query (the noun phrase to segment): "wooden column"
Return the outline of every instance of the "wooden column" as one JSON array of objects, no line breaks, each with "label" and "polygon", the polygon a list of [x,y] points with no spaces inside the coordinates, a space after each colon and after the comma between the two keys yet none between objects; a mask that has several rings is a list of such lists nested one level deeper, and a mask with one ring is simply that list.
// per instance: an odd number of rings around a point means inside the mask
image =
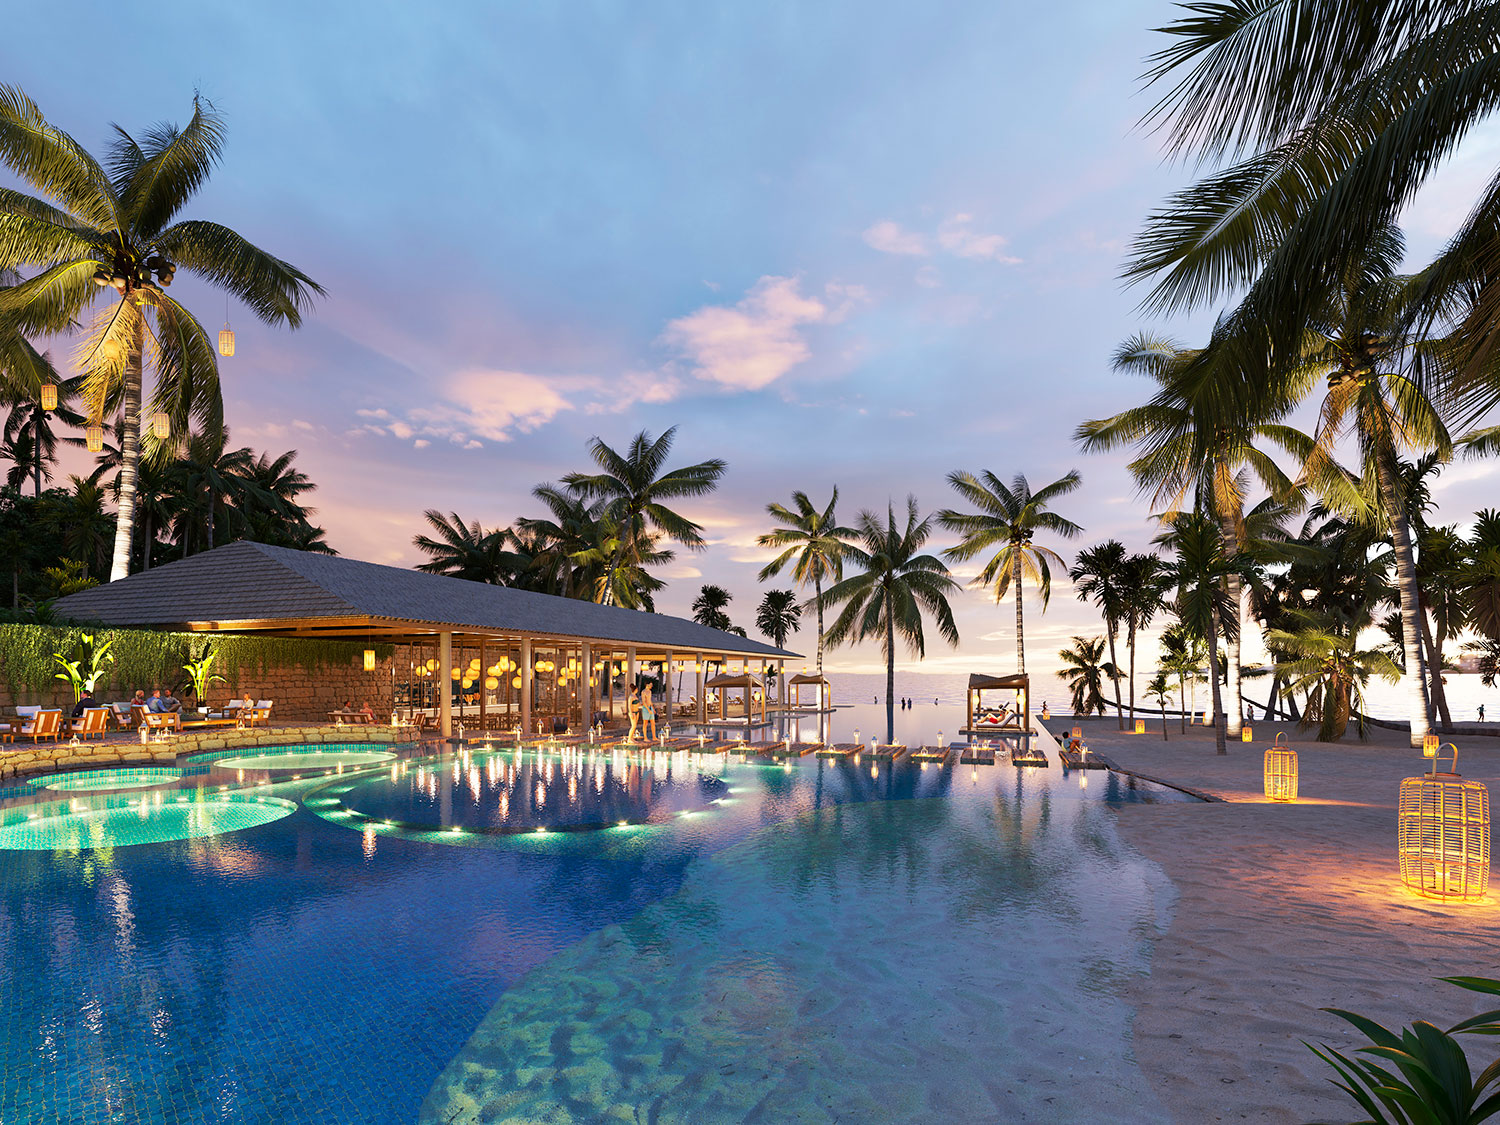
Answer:
[{"label": "wooden column", "polygon": [[707,718],[706,699],[706,676],[705,672],[706,666],[704,653],[698,653],[696,661],[696,684],[697,718],[700,723],[706,722]]},{"label": "wooden column", "polygon": [[581,733],[587,733],[592,726],[593,712],[593,694],[590,683],[595,674],[592,665],[592,646],[585,640],[581,645],[581,674],[579,678],[580,689],[579,694],[581,717]]},{"label": "wooden column", "polygon": [[521,642],[520,671],[521,682],[520,695],[520,732],[522,738],[528,737],[533,733],[531,727],[533,679],[532,643],[530,637],[524,637]]},{"label": "wooden column", "polygon": [[452,737],[452,632],[444,631],[439,634],[439,699],[439,727],[441,735],[445,738]]}]

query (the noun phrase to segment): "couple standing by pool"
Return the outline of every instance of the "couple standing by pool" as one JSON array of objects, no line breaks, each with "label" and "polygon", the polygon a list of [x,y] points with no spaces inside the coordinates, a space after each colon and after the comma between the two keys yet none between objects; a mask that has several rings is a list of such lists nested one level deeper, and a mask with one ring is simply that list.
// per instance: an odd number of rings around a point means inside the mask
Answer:
[{"label": "couple standing by pool", "polygon": [[634,741],[639,726],[642,737],[653,739],[657,737],[656,710],[653,700],[653,685],[648,680],[638,692],[630,694],[627,704],[630,726],[628,739]]}]

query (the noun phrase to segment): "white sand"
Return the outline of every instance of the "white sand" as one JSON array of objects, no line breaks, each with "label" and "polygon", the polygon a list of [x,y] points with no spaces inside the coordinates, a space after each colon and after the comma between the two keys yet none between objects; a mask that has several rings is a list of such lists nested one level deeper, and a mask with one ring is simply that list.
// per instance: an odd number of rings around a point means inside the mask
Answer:
[{"label": "white sand", "polygon": [[[1318,744],[1293,724],[1255,724],[1253,744],[1231,743],[1227,758],[1215,755],[1211,729],[1180,734],[1176,720],[1169,719],[1170,742],[1162,743],[1160,718],[1149,720],[1147,735],[1122,734],[1113,718],[1082,721],[1088,743],[1128,769],[1217,795],[1228,802],[1127,806],[1118,819],[1125,840],[1162,866],[1181,894],[1171,929],[1156,947],[1150,975],[1133,988],[1136,1051],[1142,1070],[1179,1122],[1352,1120],[1356,1107],[1325,1081],[1331,1073],[1301,1041],[1362,1046],[1352,1028],[1319,1008],[1341,1006],[1394,1026],[1425,1018],[1444,1026],[1487,1007],[1482,998],[1436,980],[1440,975],[1500,975],[1500,896],[1493,892],[1484,903],[1443,905],[1410,895],[1401,885],[1396,854],[1396,795],[1400,779],[1425,771],[1425,762],[1395,731],[1373,731],[1369,743]],[[1300,759],[1300,800],[1292,805],[1267,802],[1262,793],[1262,755],[1277,730],[1285,731]],[[1459,739],[1461,774],[1489,785],[1492,798],[1500,797],[1500,739]],[[1469,1037],[1469,1055],[1476,1071],[1498,1052],[1493,1039]],[[1077,720],[1053,718],[1049,729],[1064,734]]]}]

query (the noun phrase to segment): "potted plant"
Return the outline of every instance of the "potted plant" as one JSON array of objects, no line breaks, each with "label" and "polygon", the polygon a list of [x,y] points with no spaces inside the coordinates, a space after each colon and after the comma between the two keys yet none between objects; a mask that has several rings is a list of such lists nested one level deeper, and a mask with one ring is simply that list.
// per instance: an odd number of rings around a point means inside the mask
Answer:
[{"label": "potted plant", "polygon": [[73,690],[73,697],[75,704],[86,691],[92,694],[108,666],[112,665],[115,659],[111,650],[112,640],[104,639],[96,643],[94,635],[85,633],[81,636],[70,661],[60,653],[54,653],[54,659],[63,670],[55,674],[55,678],[69,683]]},{"label": "potted plant", "polygon": [[211,672],[211,667],[218,654],[209,646],[198,659],[187,662],[183,667],[190,679],[200,715],[206,715],[208,709],[207,698],[207,691],[214,682],[227,683],[226,677]]}]

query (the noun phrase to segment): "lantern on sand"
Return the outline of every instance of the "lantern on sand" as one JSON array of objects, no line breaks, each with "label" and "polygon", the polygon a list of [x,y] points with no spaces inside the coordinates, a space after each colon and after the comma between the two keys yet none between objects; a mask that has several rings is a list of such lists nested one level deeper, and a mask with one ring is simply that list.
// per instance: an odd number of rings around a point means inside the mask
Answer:
[{"label": "lantern on sand", "polygon": [[1278,801],[1295,801],[1298,794],[1298,755],[1285,744],[1285,734],[1278,733],[1272,748],[1266,751],[1264,757],[1264,792],[1268,798]]},{"label": "lantern on sand", "polygon": [[1490,821],[1487,788],[1481,783],[1465,780],[1456,772],[1457,747],[1449,742],[1453,771],[1441,773],[1437,770],[1442,748],[1432,752],[1433,766],[1430,773],[1401,781],[1398,802],[1398,849],[1403,884],[1420,896],[1448,900],[1475,900],[1483,897],[1487,889],[1490,853]]}]

